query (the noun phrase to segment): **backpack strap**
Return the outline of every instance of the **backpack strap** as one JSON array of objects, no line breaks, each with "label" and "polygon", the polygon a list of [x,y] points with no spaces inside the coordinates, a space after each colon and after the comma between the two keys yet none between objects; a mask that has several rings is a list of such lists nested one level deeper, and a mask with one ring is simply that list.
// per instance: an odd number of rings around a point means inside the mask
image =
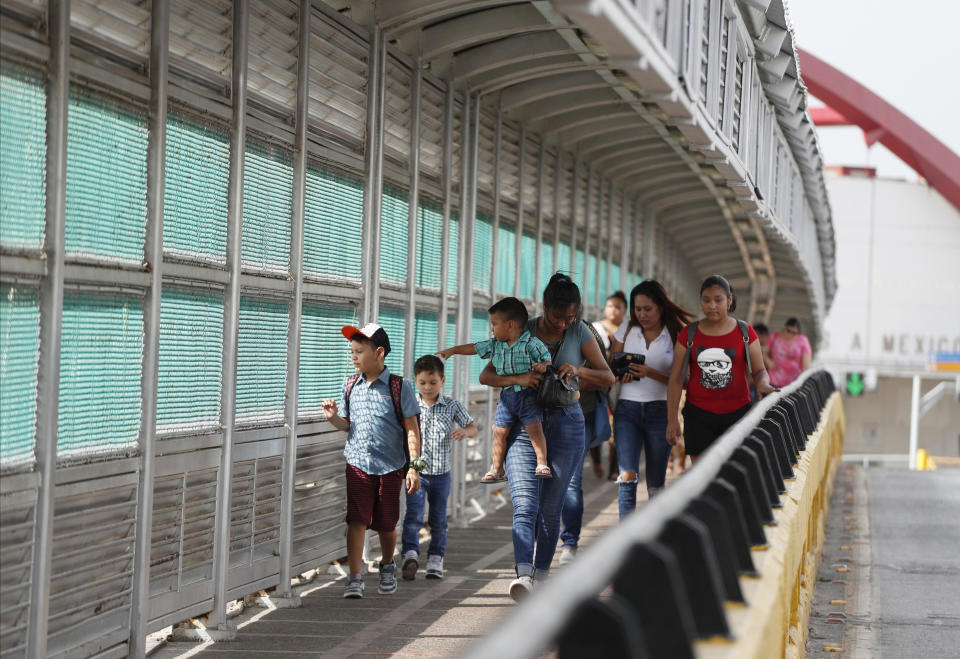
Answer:
[{"label": "backpack strap", "polygon": [[749,350],[749,345],[750,341],[749,336],[749,326],[745,321],[738,319],[737,323],[742,335],[744,343],[744,350],[746,362],[746,375],[748,382],[752,383],[752,373],[751,360]]},{"label": "backpack strap", "polygon": [[[395,413],[399,424],[403,433],[403,438],[402,443],[407,466],[410,461],[409,448],[406,435],[402,407],[402,391],[403,379],[400,375],[390,374],[389,379],[389,386]],[[420,430],[420,414],[416,415],[418,427]]]},{"label": "backpack strap", "polygon": [[345,390],[344,398],[346,417],[350,419],[350,397],[354,387],[361,377],[361,373],[358,372],[352,375],[348,378]]},{"label": "backpack strap", "polygon": [[687,331],[688,333],[686,346],[688,354],[686,359],[684,361],[682,380],[686,381],[688,375],[689,365],[692,358],[692,350],[695,334],[696,334],[699,321],[695,320],[690,323],[687,327]]}]

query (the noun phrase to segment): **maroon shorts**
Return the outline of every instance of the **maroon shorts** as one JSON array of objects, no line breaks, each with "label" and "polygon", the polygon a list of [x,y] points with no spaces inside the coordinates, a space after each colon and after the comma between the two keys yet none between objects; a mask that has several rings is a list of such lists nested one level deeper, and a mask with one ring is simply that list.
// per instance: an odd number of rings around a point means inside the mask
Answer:
[{"label": "maroon shorts", "polygon": [[347,503],[346,523],[361,522],[368,528],[378,532],[388,532],[396,529],[399,519],[400,494],[404,483],[404,469],[381,475],[371,475],[349,464],[346,467]]}]

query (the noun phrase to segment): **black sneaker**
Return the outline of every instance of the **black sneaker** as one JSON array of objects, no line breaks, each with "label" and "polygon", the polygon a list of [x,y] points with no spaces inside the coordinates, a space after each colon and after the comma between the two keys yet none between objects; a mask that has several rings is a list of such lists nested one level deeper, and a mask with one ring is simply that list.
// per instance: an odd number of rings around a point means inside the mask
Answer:
[{"label": "black sneaker", "polygon": [[419,555],[415,550],[409,550],[404,555],[404,559],[401,570],[402,576],[404,580],[411,581],[415,579],[419,565],[418,561]]},{"label": "black sneaker", "polygon": [[363,598],[364,588],[364,583],[362,575],[355,577],[348,577],[343,596],[345,598],[353,598],[358,599]]},{"label": "black sneaker", "polygon": [[396,566],[395,562],[385,565],[381,564],[379,572],[379,583],[378,592],[381,594],[391,594],[397,591]]}]

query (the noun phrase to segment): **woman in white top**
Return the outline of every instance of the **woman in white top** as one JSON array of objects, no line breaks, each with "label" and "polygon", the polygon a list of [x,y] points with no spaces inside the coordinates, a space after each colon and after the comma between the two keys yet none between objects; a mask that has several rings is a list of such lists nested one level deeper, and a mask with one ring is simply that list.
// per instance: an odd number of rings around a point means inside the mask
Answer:
[{"label": "woman in white top", "polygon": [[646,482],[648,495],[652,496],[663,488],[671,447],[666,438],[667,418],[667,383],[673,360],[673,346],[682,327],[692,319],[692,314],[672,301],[661,284],[654,280],[645,280],[632,290],[630,296],[630,321],[619,328],[612,341],[612,351],[645,355],[643,364],[631,364],[627,373],[621,377],[622,386],[614,417],[614,433],[620,472],[618,501],[621,519],[635,508],[640,455],[646,447]]}]

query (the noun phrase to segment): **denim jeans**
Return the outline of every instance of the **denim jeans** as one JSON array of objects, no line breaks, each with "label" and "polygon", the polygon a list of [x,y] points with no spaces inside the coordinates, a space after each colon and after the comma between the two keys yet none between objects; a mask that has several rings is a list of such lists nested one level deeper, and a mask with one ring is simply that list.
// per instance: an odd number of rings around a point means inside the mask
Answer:
[{"label": "denim jeans", "polygon": [[[584,505],[583,500],[582,480],[583,466],[587,452],[585,448],[584,454],[579,463],[574,469],[569,485],[566,491],[561,516],[561,529],[560,538],[564,548],[577,549],[581,530]],[[597,411],[595,410],[584,414],[585,438],[585,447],[590,445],[593,438],[595,421]],[[602,407],[602,413],[606,413],[606,408]]]},{"label": "denim jeans", "polygon": [[525,575],[538,578],[547,576],[555,552],[559,535],[560,517],[565,495],[574,472],[582,465],[585,444],[584,417],[579,404],[556,410],[545,410],[543,428],[547,443],[548,459],[553,475],[551,479],[540,479],[535,476],[536,456],[528,435],[519,425],[514,424],[507,439],[506,471],[514,510],[513,523],[513,541],[517,576]]},{"label": "denim jeans", "polygon": [[[664,486],[666,471],[672,447],[666,440],[667,412],[667,401],[652,401],[644,403],[622,399],[618,402],[614,418],[614,432],[617,457],[620,471],[629,471],[638,472],[641,453],[646,447],[645,471],[648,494]],[[636,507],[637,479],[630,482],[619,482],[618,500],[621,519]]]},{"label": "denim jeans", "polygon": [[450,472],[438,475],[421,474],[421,488],[413,494],[406,493],[406,512],[403,523],[402,540],[402,553],[412,550],[419,552],[419,531],[423,523],[425,503],[429,504],[429,516],[428,520],[431,534],[431,539],[427,555],[445,555],[447,529],[447,501],[450,491],[451,479]]}]

